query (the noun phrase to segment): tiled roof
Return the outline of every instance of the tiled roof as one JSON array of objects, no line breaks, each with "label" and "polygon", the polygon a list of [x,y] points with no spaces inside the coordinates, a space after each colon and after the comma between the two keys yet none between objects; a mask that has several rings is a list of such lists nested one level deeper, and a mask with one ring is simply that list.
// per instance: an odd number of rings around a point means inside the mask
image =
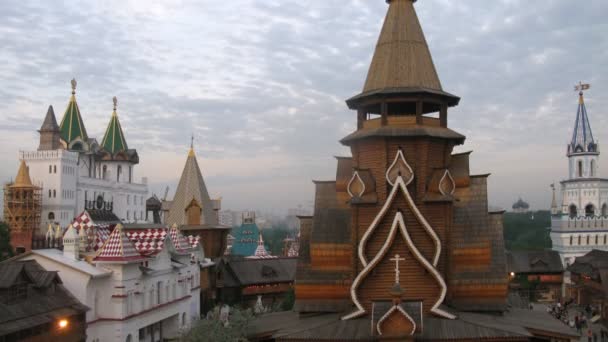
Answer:
[{"label": "tiled roof", "polygon": [[[114,214],[102,214],[101,211],[95,210],[91,211],[85,211],[76,217],[72,223],[73,228],[79,231],[83,228],[87,237],[87,243],[86,250],[97,251],[109,237],[115,224],[120,222]],[[112,221],[102,221],[100,223],[91,217],[95,217],[110,220]],[[116,221],[112,220],[116,217]]]},{"label": "tiled roof", "polygon": [[59,127],[57,123],[54,111],[52,105],[50,105],[47,111],[47,113],[40,129],[41,132],[47,131],[54,132],[59,131]]},{"label": "tiled roof", "polygon": [[103,245],[98,251],[94,261],[109,262],[136,262],[145,260],[146,258],[139,253],[132,241],[127,236],[123,230],[122,225],[118,224]]},{"label": "tiled roof", "polygon": [[165,240],[168,232],[166,229],[151,228],[153,229],[146,229],[126,230],[127,237],[133,242],[135,248],[139,253],[143,255],[150,256],[154,255],[158,253],[163,249]]},{"label": "tiled roof", "polygon": [[507,269],[509,272],[522,273],[560,273],[564,271],[563,265],[558,252],[551,250],[547,250],[545,251],[511,251],[507,252]]},{"label": "tiled roof", "polygon": [[26,164],[24,160],[21,160],[19,169],[17,175],[13,184],[11,184],[11,187],[33,187],[29,173],[29,169]]},{"label": "tiled roof", "polygon": [[233,229],[232,234],[234,238],[231,251],[231,255],[238,255],[247,257],[254,255],[258,246],[258,241],[260,233],[258,226],[254,223],[243,223],[241,226]]},{"label": "tiled roof", "polygon": [[181,233],[177,227],[177,225],[173,225],[169,230],[169,234],[172,242],[173,242],[173,246],[177,252],[182,253],[189,252],[191,248],[191,245],[187,239]]},{"label": "tiled roof", "polygon": [[[69,144],[78,138],[85,142],[88,141],[88,136],[83,122],[75,96],[75,91],[73,90],[72,95],[69,102],[61,122],[60,127],[61,138]],[[75,80],[72,80],[73,88],[75,90]]]},{"label": "tiled roof", "polygon": [[128,150],[127,144],[124,135],[121,125],[116,112],[116,108],[115,107],[112,113],[110,121],[103,139],[101,145],[106,151],[113,155],[120,151],[124,151]]}]

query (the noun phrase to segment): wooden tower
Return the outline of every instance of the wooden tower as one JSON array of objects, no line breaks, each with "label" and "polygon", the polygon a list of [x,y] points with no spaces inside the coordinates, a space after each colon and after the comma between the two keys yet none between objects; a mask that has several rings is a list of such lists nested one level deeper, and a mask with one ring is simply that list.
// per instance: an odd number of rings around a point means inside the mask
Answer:
[{"label": "wooden tower", "polygon": [[11,245],[17,253],[22,253],[31,250],[34,233],[38,228],[40,223],[41,209],[41,188],[33,185],[31,181],[28,168],[22,159],[15,181],[6,185],[4,189],[4,216],[6,221],[9,226],[10,233]]}]

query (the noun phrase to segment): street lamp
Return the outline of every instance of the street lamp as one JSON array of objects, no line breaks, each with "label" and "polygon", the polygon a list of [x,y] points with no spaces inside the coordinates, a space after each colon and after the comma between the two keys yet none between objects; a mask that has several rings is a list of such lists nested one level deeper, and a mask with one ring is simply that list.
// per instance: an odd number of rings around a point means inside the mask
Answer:
[{"label": "street lamp", "polygon": [[58,321],[58,327],[61,331],[62,330],[68,327],[69,323],[70,322],[66,319],[62,319]]}]

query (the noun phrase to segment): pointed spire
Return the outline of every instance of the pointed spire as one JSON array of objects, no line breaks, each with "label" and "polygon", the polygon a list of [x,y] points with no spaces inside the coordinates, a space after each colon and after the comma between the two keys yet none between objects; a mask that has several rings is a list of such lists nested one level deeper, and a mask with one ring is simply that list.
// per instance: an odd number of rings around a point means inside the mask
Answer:
[{"label": "pointed spire", "polygon": [[192,133],[191,137],[191,141],[190,148],[188,155],[188,157],[195,157],[195,152],[193,146],[194,136]]},{"label": "pointed spire", "polygon": [[188,156],[169,211],[165,218],[165,223],[181,225],[187,224],[187,219],[185,210],[189,206],[193,199],[202,206],[201,224],[208,224],[213,225],[218,224],[217,216],[213,210],[213,204],[208,192],[199,166],[195,155],[193,149],[189,149]]},{"label": "pointed spire", "polygon": [[51,132],[55,132],[59,131],[59,127],[57,123],[56,118],[53,107],[51,104],[48,108],[47,113],[44,120],[39,132],[43,132],[47,131]]},{"label": "pointed spire", "polygon": [[83,122],[75,96],[76,80],[72,79],[71,83],[72,87],[72,95],[65,112],[60,125],[61,137],[68,145],[78,138],[85,142],[89,139]]},{"label": "pointed spire", "polygon": [[261,231],[260,230],[259,235],[258,245],[255,251],[254,256],[256,258],[261,258],[268,257],[270,256],[265,247]]},{"label": "pointed spire", "polygon": [[432,57],[414,7],[412,0],[389,0],[389,7],[370,67],[363,91],[366,92],[390,88],[423,88],[442,91],[442,87],[433,62]]},{"label": "pointed spire", "polygon": [[117,98],[113,96],[113,110],[110,121],[103,139],[101,145],[106,151],[113,155],[121,151],[126,151],[128,148],[120,122],[116,111],[117,105]]},{"label": "pointed spire", "polygon": [[29,169],[26,164],[24,160],[21,160],[20,165],[15,181],[11,186],[14,187],[33,187],[29,173]]},{"label": "pointed spire", "polygon": [[594,153],[598,152],[596,143],[593,136],[584,100],[583,90],[587,90],[591,87],[587,84],[581,84],[574,89],[579,90],[579,99],[576,119],[571,142],[569,145],[568,150],[569,154],[590,152]]}]

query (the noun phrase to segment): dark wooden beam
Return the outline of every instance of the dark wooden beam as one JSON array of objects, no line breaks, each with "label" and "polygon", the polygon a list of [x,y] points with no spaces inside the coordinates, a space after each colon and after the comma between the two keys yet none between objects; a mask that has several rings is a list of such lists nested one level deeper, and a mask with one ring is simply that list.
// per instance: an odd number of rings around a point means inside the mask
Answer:
[{"label": "dark wooden beam", "polygon": [[447,127],[447,112],[448,108],[447,104],[443,104],[441,105],[440,114],[440,126],[443,127]]}]

